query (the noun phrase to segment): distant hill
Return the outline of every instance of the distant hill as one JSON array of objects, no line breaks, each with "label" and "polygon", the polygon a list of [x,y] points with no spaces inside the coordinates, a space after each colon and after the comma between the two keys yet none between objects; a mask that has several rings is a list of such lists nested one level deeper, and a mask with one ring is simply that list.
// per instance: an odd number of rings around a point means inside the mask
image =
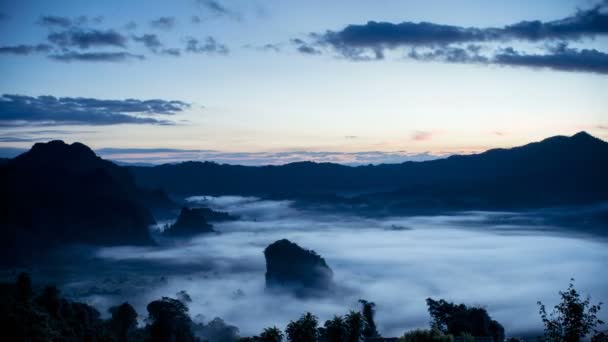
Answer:
[{"label": "distant hill", "polygon": [[37,143],[28,151],[0,165],[0,215],[0,228],[3,238],[0,245],[4,262],[11,262],[10,258],[19,259],[33,257],[52,247],[68,243],[80,243],[102,245],[131,244],[142,245],[153,244],[147,227],[155,222],[148,205],[168,205],[170,202],[163,192],[138,189],[129,171],[96,156],[92,150],[80,143],[66,144],[60,140],[47,143]]},{"label": "distant hill", "polygon": [[[355,167],[329,163],[300,162],[277,166],[244,166],[219,164],[208,162],[188,162],[150,167],[129,167],[139,185],[149,188],[159,188],[171,193],[183,195],[248,195],[307,199],[324,202],[346,202],[369,206],[387,205],[393,208],[462,208],[469,209],[531,207],[592,203],[608,200],[608,147],[607,143],[583,131],[570,137],[557,136],[523,146],[507,149],[493,149],[480,154],[452,156],[448,158],[421,162],[359,166]],[[348,199],[337,195],[348,195]]]}]

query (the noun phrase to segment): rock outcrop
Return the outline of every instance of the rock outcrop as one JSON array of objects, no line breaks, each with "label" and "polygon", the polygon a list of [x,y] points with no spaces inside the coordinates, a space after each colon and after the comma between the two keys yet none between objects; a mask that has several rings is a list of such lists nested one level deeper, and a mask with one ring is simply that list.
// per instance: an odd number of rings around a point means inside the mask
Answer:
[{"label": "rock outcrop", "polygon": [[175,223],[167,228],[164,232],[165,235],[177,237],[186,237],[206,233],[211,233],[215,232],[212,225],[208,223],[208,221],[205,216],[206,208],[191,208],[185,207],[182,208],[179,216]]},{"label": "rock outcrop", "polygon": [[264,251],[266,262],[266,287],[269,289],[282,289],[290,291],[299,296],[321,295],[333,287],[333,272],[324,259],[312,250],[307,250],[286,239],[282,239],[270,244]]}]

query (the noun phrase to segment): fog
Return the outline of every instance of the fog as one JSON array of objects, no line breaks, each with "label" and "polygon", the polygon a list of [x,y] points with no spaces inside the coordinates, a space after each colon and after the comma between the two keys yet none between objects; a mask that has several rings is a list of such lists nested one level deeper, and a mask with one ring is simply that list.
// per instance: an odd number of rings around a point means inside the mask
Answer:
[{"label": "fog", "polygon": [[[558,291],[567,288],[570,278],[575,278],[576,288],[584,294],[590,294],[593,302],[608,301],[608,278],[605,274],[608,257],[606,238],[569,233],[564,229],[538,224],[528,225],[515,213],[470,212],[443,216],[364,218],[343,214],[331,214],[297,209],[288,201],[270,201],[241,197],[201,197],[189,198],[191,203],[240,215],[239,221],[214,224],[218,234],[200,236],[186,241],[161,241],[161,247],[114,247],[95,250],[95,258],[71,272],[46,273],[71,297],[94,305],[102,311],[127,299],[143,317],[146,303],[162,296],[174,297],[178,291],[185,290],[193,300],[189,305],[191,315],[207,321],[217,316],[238,327],[242,336],[257,334],[265,327],[276,325],[281,328],[306,311],[312,311],[321,321],[357,308],[357,300],[361,298],[377,303],[377,327],[383,336],[399,336],[407,329],[427,327],[429,319],[424,299],[429,297],[485,307],[491,316],[504,325],[508,336],[539,333],[542,327],[536,302],[540,300],[552,306],[558,301]],[[282,237],[321,254],[333,270],[337,290],[327,297],[305,299],[266,293],[264,289],[265,262],[262,249]]]}]

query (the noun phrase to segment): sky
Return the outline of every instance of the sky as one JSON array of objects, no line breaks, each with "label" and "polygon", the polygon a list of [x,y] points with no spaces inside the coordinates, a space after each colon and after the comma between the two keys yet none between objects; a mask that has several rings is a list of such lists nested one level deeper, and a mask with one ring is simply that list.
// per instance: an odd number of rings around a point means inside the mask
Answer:
[{"label": "sky", "polygon": [[0,0],[0,155],[14,155],[36,142],[58,139],[83,142],[108,158],[127,162],[154,163],[191,159],[246,164],[278,164],[301,160],[329,161],[354,164],[424,160],[456,153],[476,153],[490,148],[516,146],[555,135],[570,135],[582,130],[608,140],[608,0],[484,1],[480,0],[424,1],[369,0],[365,1],[196,0],[18,1]]}]

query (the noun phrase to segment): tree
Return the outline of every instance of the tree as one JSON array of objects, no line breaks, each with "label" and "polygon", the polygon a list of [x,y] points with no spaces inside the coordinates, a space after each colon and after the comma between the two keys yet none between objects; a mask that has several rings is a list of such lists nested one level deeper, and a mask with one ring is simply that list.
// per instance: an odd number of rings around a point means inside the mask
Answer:
[{"label": "tree", "polygon": [[17,294],[19,299],[24,302],[28,302],[31,298],[33,293],[32,287],[32,283],[29,274],[25,273],[20,273],[17,278],[16,282]]},{"label": "tree", "polygon": [[272,327],[264,329],[262,333],[260,334],[259,339],[260,342],[281,342],[283,337],[283,334],[281,330],[275,326]]},{"label": "tree", "polygon": [[363,340],[363,333],[367,325],[365,318],[360,312],[356,312],[351,310],[345,317],[346,335],[346,342],[358,342]]},{"label": "tree", "polygon": [[308,312],[303,315],[296,321],[292,321],[287,325],[286,332],[288,341],[293,342],[316,342],[318,337],[318,333],[317,329],[318,321],[317,317],[313,315],[309,312]]},{"label": "tree", "polygon": [[137,327],[137,313],[133,307],[125,301],[124,303],[118,306],[111,307],[109,310],[111,314],[111,317],[108,323],[110,330],[119,342],[125,342],[129,340],[129,334],[133,332]]},{"label": "tree", "polygon": [[188,314],[188,308],[181,301],[167,297],[163,297],[162,299],[151,302],[146,306],[149,314],[148,320],[152,323],[148,326],[150,337],[150,341],[155,342],[163,342],[167,341],[182,342],[187,342],[196,341],[192,329],[192,322]]},{"label": "tree", "polygon": [[346,340],[347,330],[346,324],[344,320],[341,316],[334,316],[331,320],[327,320],[324,325],[322,337],[325,342],[343,342]]},{"label": "tree", "polygon": [[491,318],[485,309],[476,307],[470,308],[463,304],[456,305],[452,303],[442,300],[436,301],[430,298],[426,299],[431,321],[431,328],[436,329],[445,334],[450,334],[456,336],[460,336],[463,334],[468,334],[478,337],[492,337],[495,341],[500,342],[504,341],[504,329],[501,324]]},{"label": "tree", "polygon": [[405,333],[404,336],[399,339],[403,342],[451,342],[454,340],[452,335],[445,335],[440,331],[436,329],[426,330],[418,329]]},{"label": "tree", "polygon": [[374,320],[375,312],[375,308],[376,304],[372,302],[367,301],[363,299],[360,299],[359,302],[362,306],[362,310],[361,311],[366,321],[366,326],[363,332],[363,336],[367,338],[372,338],[380,336],[377,330],[376,325]]},{"label": "tree", "polygon": [[545,327],[545,336],[547,340],[558,342],[576,342],[593,332],[597,332],[596,328],[605,323],[596,317],[601,308],[602,302],[592,305],[588,296],[584,301],[574,287],[574,279],[571,279],[568,289],[564,291],[560,291],[561,302],[553,307],[553,311],[548,315],[545,305],[538,301],[539,313]]}]

